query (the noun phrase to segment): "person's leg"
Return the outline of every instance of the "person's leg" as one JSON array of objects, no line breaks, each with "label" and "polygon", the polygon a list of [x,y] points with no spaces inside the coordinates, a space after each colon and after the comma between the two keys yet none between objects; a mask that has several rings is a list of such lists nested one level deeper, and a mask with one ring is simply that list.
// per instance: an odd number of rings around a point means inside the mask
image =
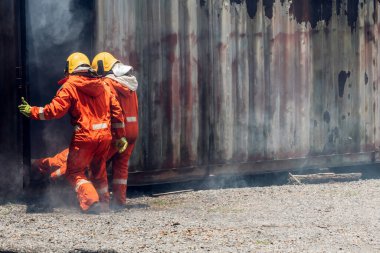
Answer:
[{"label": "person's leg", "polygon": [[56,179],[62,176],[66,173],[67,157],[68,159],[69,148],[65,149],[59,153],[52,157],[43,158],[33,161],[32,166],[33,173],[36,173],[44,175],[49,175],[51,179]]},{"label": "person's leg", "polygon": [[128,144],[126,151],[120,154],[116,154],[112,160],[113,179],[112,183],[113,197],[113,203],[119,205],[125,205],[126,203],[127,182],[128,178],[128,163],[135,145],[135,143],[133,142]]},{"label": "person's leg", "polygon": [[69,149],[69,153],[67,161],[67,166],[66,177],[70,183],[75,189],[81,210],[84,211],[88,210],[93,204],[99,202],[99,198],[98,194],[93,185],[87,178],[85,175],[85,171],[91,160],[93,156],[94,143],[72,143]]},{"label": "person's leg", "polygon": [[56,179],[61,177],[65,175],[67,168],[67,161],[69,152],[69,148],[68,148],[57,154],[52,158],[55,159],[51,161],[51,165],[52,163],[53,165],[50,171],[50,176],[52,179]]},{"label": "person's leg", "polygon": [[100,198],[100,201],[108,204],[110,199],[110,194],[109,194],[107,174],[106,167],[106,161],[111,143],[111,141],[108,137],[104,139],[100,140],[94,153],[93,159],[90,164],[90,171],[92,176],[91,178],[98,193]]}]

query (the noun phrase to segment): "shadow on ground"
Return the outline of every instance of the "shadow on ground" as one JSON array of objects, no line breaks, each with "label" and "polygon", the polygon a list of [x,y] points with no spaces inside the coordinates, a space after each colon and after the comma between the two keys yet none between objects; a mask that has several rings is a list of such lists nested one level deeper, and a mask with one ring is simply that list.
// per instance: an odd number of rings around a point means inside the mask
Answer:
[{"label": "shadow on ground", "polygon": [[[289,172],[286,172],[282,172],[243,176],[229,176],[209,177],[202,180],[162,184],[145,186],[132,186],[128,188],[127,197],[131,199],[146,196],[159,196],[167,194],[171,194],[180,193],[186,191],[212,190],[219,189],[253,187],[261,187],[279,185],[284,185],[289,183]],[[63,179],[52,182],[46,179],[32,181],[26,188],[22,197],[16,201],[27,204],[27,213],[46,213],[53,212],[55,208],[67,208],[79,211],[75,192],[71,188]],[[362,176],[361,180],[374,179],[380,179],[380,165],[371,165],[369,166],[356,166],[325,169],[294,170],[289,171],[294,174],[305,174],[325,172],[346,173],[361,172]],[[126,208],[131,209],[141,209],[149,207],[144,204],[128,204]],[[11,201],[2,201],[0,204],[2,204]]]},{"label": "shadow on ground", "polygon": [[380,179],[380,165],[371,165],[367,166],[355,166],[331,168],[305,169],[300,169],[283,172],[266,173],[262,174],[241,176],[228,176],[211,177],[201,180],[186,182],[181,182],[155,185],[134,187],[128,187],[128,197],[130,198],[139,197],[144,195],[153,196],[158,196],[162,194],[167,194],[188,191],[194,191],[203,190],[236,188],[253,187],[263,187],[289,184],[289,172],[296,174],[309,174],[325,172],[344,173],[351,173],[358,172],[362,173],[361,180],[376,179]]}]

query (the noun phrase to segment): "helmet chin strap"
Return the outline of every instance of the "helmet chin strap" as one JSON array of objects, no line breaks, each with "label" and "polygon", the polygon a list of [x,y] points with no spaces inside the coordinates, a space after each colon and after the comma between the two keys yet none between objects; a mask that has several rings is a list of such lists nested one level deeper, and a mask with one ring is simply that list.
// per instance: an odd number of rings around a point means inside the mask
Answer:
[{"label": "helmet chin strap", "polygon": [[97,63],[98,68],[97,70],[97,74],[101,76],[104,76],[105,74],[104,69],[103,60],[98,60]]},{"label": "helmet chin strap", "polygon": [[68,73],[69,71],[69,61],[66,61],[65,69],[64,70],[64,74],[66,75],[70,74]]}]

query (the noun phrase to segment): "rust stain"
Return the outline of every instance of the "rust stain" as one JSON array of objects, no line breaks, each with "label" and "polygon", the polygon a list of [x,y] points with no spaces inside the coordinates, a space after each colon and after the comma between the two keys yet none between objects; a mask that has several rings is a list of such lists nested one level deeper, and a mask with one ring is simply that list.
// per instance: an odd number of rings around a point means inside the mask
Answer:
[{"label": "rust stain", "polygon": [[176,62],[175,47],[178,42],[178,34],[171,34],[164,37],[161,42],[162,43],[164,47],[168,48],[168,53],[166,57],[167,57],[170,62],[170,63],[174,63],[175,60]]},{"label": "rust stain", "polygon": [[350,71],[346,71],[348,72],[342,70],[342,72],[341,70],[338,77],[339,91],[339,97],[343,97],[344,91],[345,86],[347,78],[351,77],[350,76]]},{"label": "rust stain", "polygon": [[[242,162],[267,161],[300,157],[364,151],[370,151],[374,141],[380,138],[376,133],[378,108],[375,96],[378,78],[377,49],[380,26],[370,14],[359,18],[364,21],[364,29],[356,29],[361,7],[371,14],[377,12],[378,3],[363,2],[361,6],[357,0],[315,1],[294,0],[290,2],[286,0],[243,1],[237,0],[208,2],[201,0],[195,5],[189,0],[177,5],[175,1],[155,1],[153,5],[147,0],[127,0],[132,3],[125,13],[134,13],[135,29],[123,29],[123,25],[114,27],[114,23],[127,22],[116,16],[108,16],[99,27],[105,35],[102,39],[121,36],[126,39],[120,45],[117,38],[109,44],[114,53],[128,52],[128,59],[138,72],[138,78],[145,81],[139,89],[142,121],[146,123],[140,131],[142,135],[136,147],[136,153],[143,153],[142,140],[152,146],[146,159],[137,159],[135,153],[131,163],[131,171],[157,170],[200,165],[204,166]],[[119,2],[104,2],[100,3],[105,10],[122,8]],[[352,137],[352,143],[345,143],[346,136]],[[300,22],[311,24],[306,26],[299,26]],[[364,106],[373,104],[373,110]],[[183,19],[178,13],[186,13]],[[147,160],[155,161],[147,165]]]},{"label": "rust stain", "polygon": [[131,66],[133,66],[133,67],[136,71],[140,71],[141,67],[141,63],[140,58],[138,54],[138,52],[134,51],[130,52],[129,51],[128,61]]}]

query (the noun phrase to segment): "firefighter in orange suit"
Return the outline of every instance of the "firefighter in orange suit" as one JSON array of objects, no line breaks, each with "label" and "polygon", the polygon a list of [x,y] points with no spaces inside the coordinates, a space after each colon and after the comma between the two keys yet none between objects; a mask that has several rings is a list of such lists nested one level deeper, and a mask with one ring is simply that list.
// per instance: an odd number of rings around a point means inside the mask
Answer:
[{"label": "firefighter in orange suit", "polygon": [[97,71],[98,75],[104,76],[104,81],[111,90],[120,104],[124,115],[125,122],[125,131],[128,144],[125,153],[118,153],[116,149],[112,144],[106,160],[112,160],[112,185],[113,195],[112,204],[117,207],[124,207],[126,204],[126,198],[128,174],[128,164],[138,136],[139,127],[138,126],[138,104],[137,91],[138,83],[135,76],[132,73],[133,70],[131,66],[124,65],[108,52],[101,52],[95,56],[92,62],[92,68]]},{"label": "firefighter in orange suit", "polygon": [[[126,202],[126,197],[128,173],[128,162],[132,153],[138,134],[138,103],[136,91],[138,84],[136,78],[131,73],[132,67],[122,64],[110,54],[104,52],[97,55],[93,61],[93,67],[103,76],[107,77],[103,80],[110,88],[112,92],[120,103],[125,117],[125,130],[128,143],[126,151],[122,153],[117,153],[115,148],[112,144],[106,160],[112,160],[113,178],[113,194],[114,192],[113,204],[120,207],[125,206]],[[51,179],[55,179],[64,175],[66,171],[66,160],[68,149],[66,149],[52,157],[35,160],[32,165],[34,170],[46,175],[49,174]]]},{"label": "firefighter in orange suit", "polygon": [[[36,120],[46,120],[62,118],[68,111],[71,117],[71,122],[74,127],[74,131],[68,153],[66,178],[75,189],[81,210],[90,213],[96,213],[100,212],[99,198],[109,198],[108,189],[108,185],[105,165],[112,138],[111,131],[111,125],[113,125],[117,148],[121,153],[126,146],[123,114],[119,104],[107,86],[103,85],[102,81],[98,78],[94,78],[90,65],[89,59],[83,53],[73,53],[67,59],[65,71],[66,76],[61,87],[51,102],[43,107],[30,106],[22,97],[22,103],[19,107],[20,112],[26,116]],[[92,182],[87,179],[85,171],[88,166],[91,168]]]}]

